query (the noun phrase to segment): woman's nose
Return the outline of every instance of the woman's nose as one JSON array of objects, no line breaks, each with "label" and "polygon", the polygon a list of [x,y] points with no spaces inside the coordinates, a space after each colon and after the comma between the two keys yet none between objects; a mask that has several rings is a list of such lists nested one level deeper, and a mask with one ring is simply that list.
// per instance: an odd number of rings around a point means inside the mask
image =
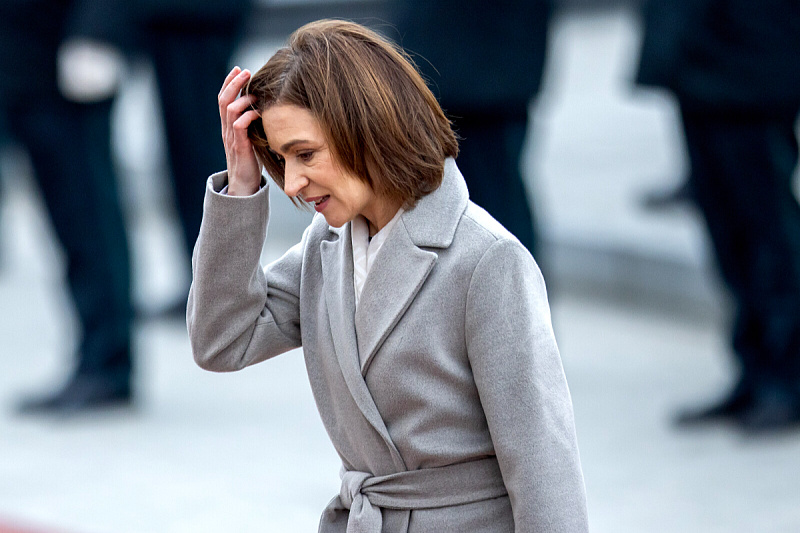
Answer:
[{"label": "woman's nose", "polygon": [[308,183],[308,180],[301,175],[298,171],[288,165],[285,167],[284,178],[284,192],[290,197],[296,197]]}]

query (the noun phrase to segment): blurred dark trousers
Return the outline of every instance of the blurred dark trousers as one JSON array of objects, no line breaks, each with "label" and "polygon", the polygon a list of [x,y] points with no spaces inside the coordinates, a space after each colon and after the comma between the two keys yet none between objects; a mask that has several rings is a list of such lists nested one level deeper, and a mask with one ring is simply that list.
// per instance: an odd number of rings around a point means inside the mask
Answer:
[{"label": "blurred dark trousers", "polygon": [[228,70],[228,66],[236,43],[235,33],[210,34],[206,31],[193,32],[173,26],[148,30],[142,40],[155,66],[167,138],[173,187],[181,225],[190,255],[201,224],[205,181],[209,175],[227,168],[221,137],[221,129],[217,97]]},{"label": "blurred dark trousers", "polygon": [[698,202],[706,221],[723,279],[732,292],[737,307],[734,328],[734,350],[741,365],[743,385],[753,387],[776,386],[800,395],[800,208],[792,189],[793,173],[798,162],[798,144],[794,132],[795,112],[779,116],[728,112],[715,114],[692,111],[683,106],[683,122],[691,164],[691,178]]},{"label": "blurred dark trousers", "polygon": [[535,234],[533,218],[520,168],[520,159],[527,131],[527,109],[523,106],[517,114],[478,115],[456,111],[448,112],[455,124],[455,129],[460,138],[460,151],[457,164],[467,183],[471,200],[485,209],[508,230],[515,235],[530,252],[535,255]]},{"label": "blurred dark trousers", "polygon": [[[110,148],[110,101],[96,104],[76,104],[67,101],[51,91],[49,95],[36,95],[36,100],[4,104],[11,137],[17,139],[29,153],[35,175],[55,231],[65,251],[67,281],[83,331],[79,352],[78,373],[100,377],[123,384],[129,384],[131,369],[130,342],[131,332],[130,267],[127,240],[112,163]],[[41,323],[60,321],[52,309],[40,309]]]}]

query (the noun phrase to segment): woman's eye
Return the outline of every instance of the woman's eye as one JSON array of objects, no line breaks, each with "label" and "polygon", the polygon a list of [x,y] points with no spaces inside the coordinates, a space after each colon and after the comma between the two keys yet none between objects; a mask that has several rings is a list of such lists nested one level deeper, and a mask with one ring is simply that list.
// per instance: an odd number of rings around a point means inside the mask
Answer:
[{"label": "woman's eye", "polygon": [[313,156],[313,152],[300,152],[302,153],[298,153],[297,157],[302,161],[306,162],[310,160]]}]

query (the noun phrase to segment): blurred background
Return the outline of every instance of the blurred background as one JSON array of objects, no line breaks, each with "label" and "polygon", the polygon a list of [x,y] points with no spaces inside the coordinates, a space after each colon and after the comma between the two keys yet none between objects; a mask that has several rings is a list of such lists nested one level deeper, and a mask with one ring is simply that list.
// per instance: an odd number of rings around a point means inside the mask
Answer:
[{"label": "blurred background", "polygon": [[[548,28],[546,62],[540,91],[531,102],[521,168],[539,232],[536,257],[546,275],[556,332],[573,398],[592,529],[595,533],[800,531],[800,484],[795,473],[800,465],[800,431],[745,435],[724,425],[678,430],[671,419],[682,406],[710,401],[735,382],[729,337],[731,304],[716,273],[709,239],[699,211],[688,201],[652,208],[648,196],[680,187],[689,170],[678,105],[670,93],[634,85],[643,34],[641,6],[636,0],[558,0]],[[232,375],[207,374],[194,366],[181,313],[159,312],[182,300],[190,280],[188,248],[171,187],[165,126],[152,58],[133,54],[113,104],[111,140],[130,252],[133,308],[138,310],[132,328],[134,407],[72,417],[28,417],[17,414],[14,403],[27,391],[56,389],[75,363],[69,358],[80,338],[75,306],[64,284],[65,258],[24,150],[12,143],[2,150],[0,207],[0,531],[86,533],[314,531],[323,506],[339,491],[339,461],[318,418],[299,351]],[[355,19],[396,38],[383,0],[259,0],[254,4],[228,64],[258,69],[293,29],[310,20],[331,16]],[[298,210],[273,186],[274,211],[263,261],[274,259],[299,238],[311,215]],[[216,113],[214,92],[207,103]]]}]

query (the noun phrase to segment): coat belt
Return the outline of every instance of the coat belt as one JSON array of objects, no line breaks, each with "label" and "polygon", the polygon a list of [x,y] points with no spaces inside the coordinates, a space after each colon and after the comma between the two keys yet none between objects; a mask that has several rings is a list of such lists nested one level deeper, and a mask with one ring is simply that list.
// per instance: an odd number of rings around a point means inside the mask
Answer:
[{"label": "coat belt", "polygon": [[440,467],[407,471],[381,476],[374,476],[368,473],[356,471],[345,471],[342,476],[342,483],[339,497],[332,500],[323,516],[323,522],[337,510],[349,509],[346,533],[380,533],[382,525],[381,508],[405,510],[438,508],[481,501],[502,496],[507,494],[496,457],[482,459]]}]

